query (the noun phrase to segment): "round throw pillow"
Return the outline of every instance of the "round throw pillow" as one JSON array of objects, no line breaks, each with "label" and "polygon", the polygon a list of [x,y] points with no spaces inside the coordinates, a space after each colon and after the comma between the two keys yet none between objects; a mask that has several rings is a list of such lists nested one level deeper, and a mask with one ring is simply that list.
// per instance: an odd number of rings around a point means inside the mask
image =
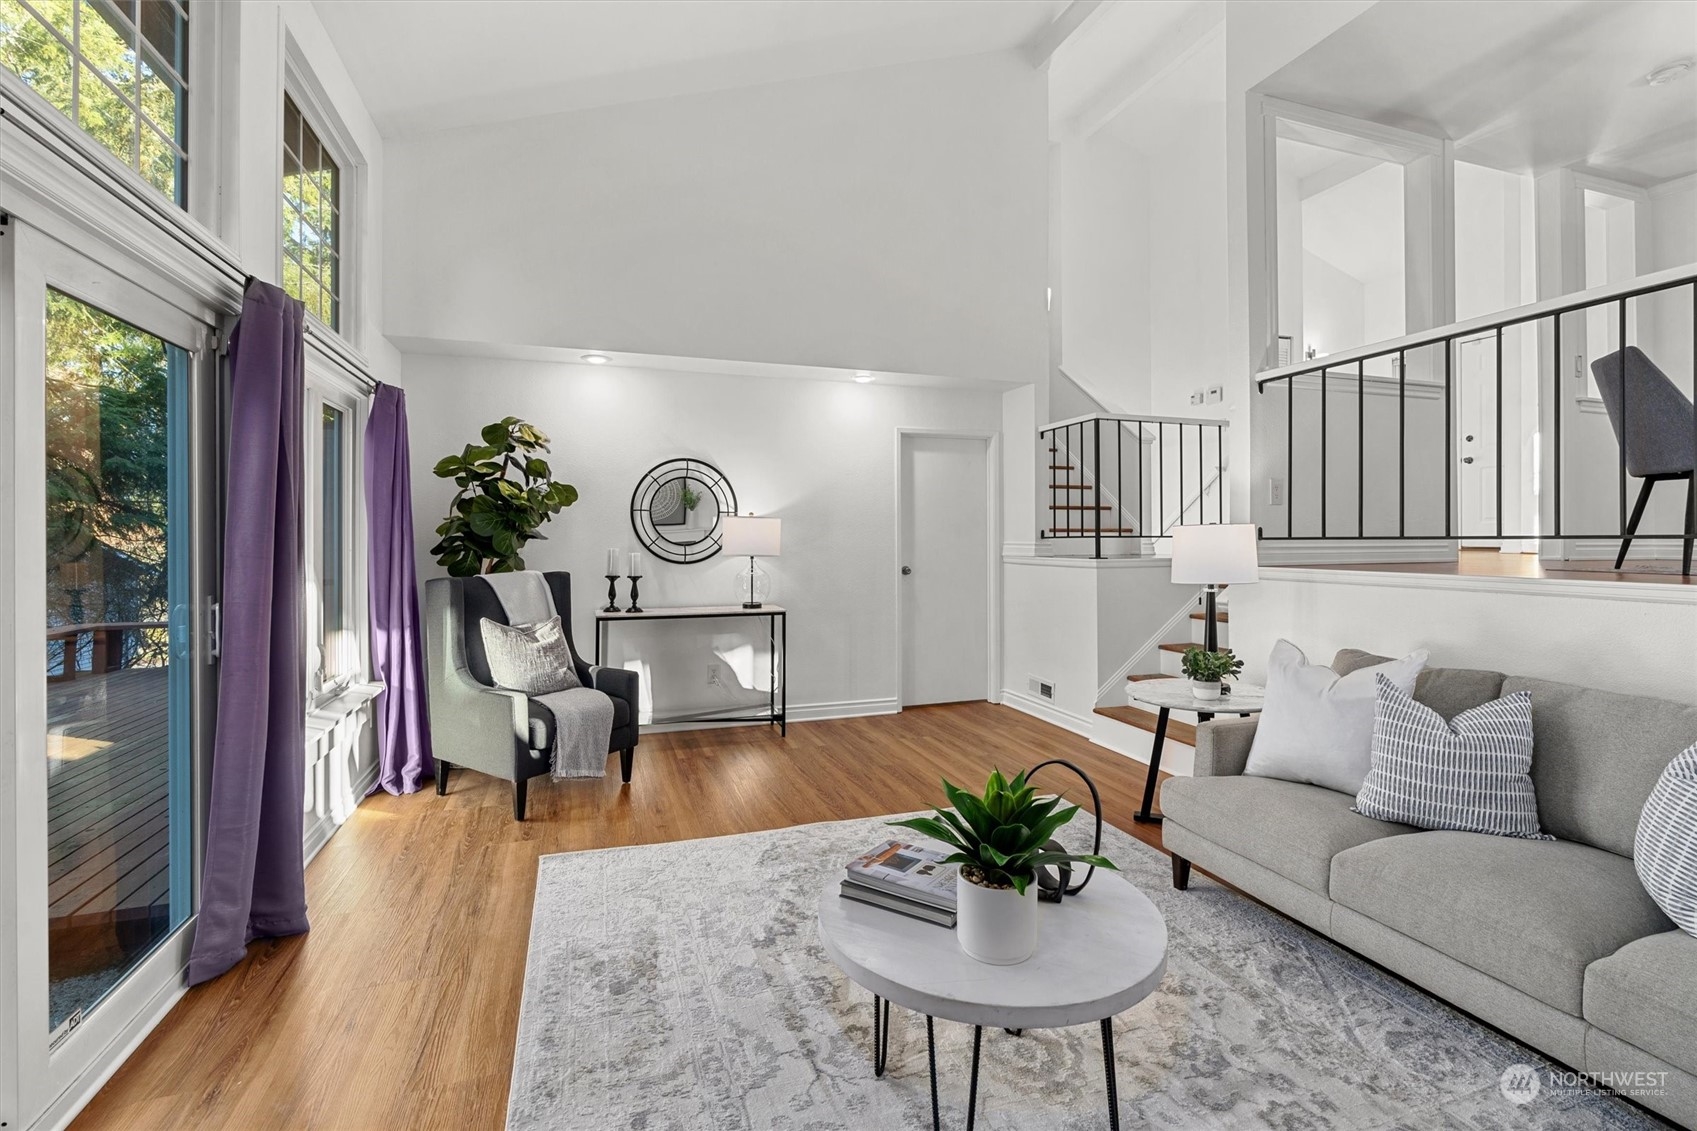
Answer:
[{"label": "round throw pillow", "polygon": [[1697,937],[1697,743],[1674,758],[1661,776],[1645,804],[1635,838],[1634,855],[1637,872],[1648,894],[1681,929]]}]

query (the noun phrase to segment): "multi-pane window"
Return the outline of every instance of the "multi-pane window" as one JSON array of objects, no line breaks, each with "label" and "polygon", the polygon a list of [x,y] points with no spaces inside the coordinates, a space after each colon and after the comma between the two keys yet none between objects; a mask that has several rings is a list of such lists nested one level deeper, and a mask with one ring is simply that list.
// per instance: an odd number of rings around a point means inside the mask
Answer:
[{"label": "multi-pane window", "polygon": [[322,407],[320,470],[319,556],[320,560],[320,617],[324,683],[331,686],[350,675],[355,661],[348,615],[347,575],[346,440],[346,415],[342,409],[326,404]]},{"label": "multi-pane window", "polygon": [[293,99],[285,94],[283,145],[283,279],[285,291],[302,301],[308,311],[332,329],[338,328],[340,301],[341,171]]},{"label": "multi-pane window", "polygon": [[188,30],[188,0],[0,0],[0,65],[12,72],[176,204],[186,205]]}]

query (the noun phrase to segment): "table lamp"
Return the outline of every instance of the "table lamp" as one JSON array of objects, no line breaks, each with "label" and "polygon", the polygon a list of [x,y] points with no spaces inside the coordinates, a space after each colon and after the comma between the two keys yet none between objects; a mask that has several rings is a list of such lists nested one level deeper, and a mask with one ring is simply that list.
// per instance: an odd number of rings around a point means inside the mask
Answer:
[{"label": "table lamp", "polygon": [[758,517],[751,515],[726,517],[722,548],[728,554],[749,557],[749,569],[747,575],[739,575],[739,595],[743,597],[742,608],[755,609],[762,607],[762,600],[770,593],[770,576],[755,563],[756,556],[779,556],[781,541],[781,519],[773,517]]},{"label": "table lamp", "polygon": [[1171,559],[1171,580],[1176,584],[1205,586],[1205,621],[1204,648],[1211,652],[1217,650],[1217,620],[1216,601],[1218,588],[1226,585],[1258,582],[1258,527],[1253,524],[1225,524],[1221,525],[1185,525],[1174,528]]}]

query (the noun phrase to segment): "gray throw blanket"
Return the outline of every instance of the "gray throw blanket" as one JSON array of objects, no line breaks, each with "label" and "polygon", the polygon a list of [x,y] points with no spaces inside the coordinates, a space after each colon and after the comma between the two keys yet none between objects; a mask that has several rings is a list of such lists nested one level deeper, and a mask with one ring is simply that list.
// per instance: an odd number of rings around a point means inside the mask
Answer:
[{"label": "gray throw blanket", "polygon": [[[531,697],[551,711],[555,722],[550,762],[554,778],[604,777],[614,719],[613,700],[601,691],[581,686]],[[510,625],[536,624],[567,613],[556,609],[543,574],[535,570],[484,575],[503,607]],[[591,668],[592,680],[597,669]]]}]

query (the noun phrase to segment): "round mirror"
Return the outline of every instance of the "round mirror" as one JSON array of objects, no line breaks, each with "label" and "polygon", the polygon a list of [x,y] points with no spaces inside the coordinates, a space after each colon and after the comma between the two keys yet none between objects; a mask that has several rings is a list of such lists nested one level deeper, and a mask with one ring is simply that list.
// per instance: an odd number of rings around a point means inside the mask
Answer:
[{"label": "round mirror", "polygon": [[736,514],[736,497],[728,479],[716,467],[699,459],[672,459],[655,466],[640,479],[631,499],[631,522],[637,538],[650,553],[663,560],[683,564],[707,560],[720,551],[725,517]]}]

